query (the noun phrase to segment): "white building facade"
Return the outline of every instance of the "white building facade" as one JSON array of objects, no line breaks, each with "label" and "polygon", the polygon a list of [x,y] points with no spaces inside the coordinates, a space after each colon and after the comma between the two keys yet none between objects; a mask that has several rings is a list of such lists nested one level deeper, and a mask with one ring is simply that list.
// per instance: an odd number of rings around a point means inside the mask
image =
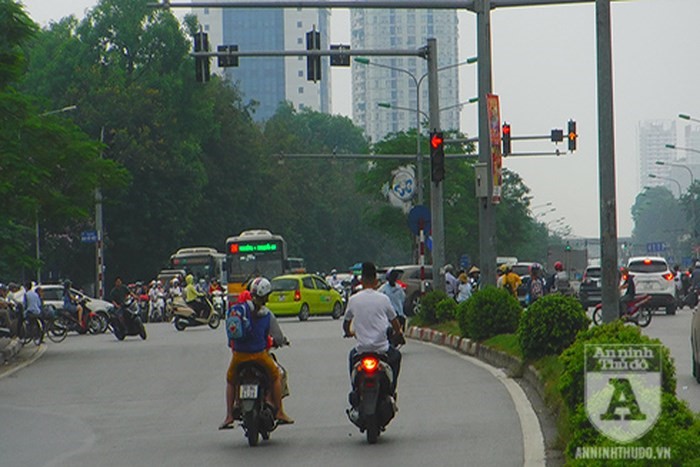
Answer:
[{"label": "white building facade", "polygon": [[[637,129],[640,175],[639,173],[640,189],[646,186],[652,187],[663,186],[669,189],[677,197],[680,190],[671,175],[672,168],[670,164],[676,161],[676,152],[665,145],[672,144],[676,141],[676,129],[675,122],[668,120],[648,120],[639,122]],[[663,162],[662,166],[657,161]]]},{"label": "white building facade", "polygon": [[[421,127],[427,124],[429,109],[427,77],[421,81],[418,95],[414,78],[419,81],[427,71],[427,63],[424,59],[415,57],[368,57],[371,63],[367,65],[352,63],[353,120],[356,125],[362,127],[372,142],[378,142],[388,134],[416,127],[417,115],[420,115]],[[352,9],[351,14],[352,48],[372,50],[381,49],[418,49],[426,44],[428,38],[437,38],[438,68],[458,64],[458,22],[456,10],[404,10]],[[443,130],[460,130],[458,67],[454,66],[439,72],[440,123]],[[385,65],[396,69],[383,68],[371,64]],[[380,107],[380,103],[389,104],[392,108]]]}]

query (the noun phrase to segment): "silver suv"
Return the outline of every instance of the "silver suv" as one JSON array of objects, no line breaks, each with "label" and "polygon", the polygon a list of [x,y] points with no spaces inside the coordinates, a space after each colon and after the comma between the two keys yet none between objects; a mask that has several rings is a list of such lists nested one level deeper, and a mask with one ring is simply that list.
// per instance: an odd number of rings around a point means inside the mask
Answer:
[{"label": "silver suv", "polygon": [[674,275],[665,259],[661,257],[631,257],[626,264],[633,277],[637,295],[650,295],[652,298],[649,303],[649,307],[655,309],[665,308],[666,314],[673,315],[676,313],[676,290],[674,282]]}]

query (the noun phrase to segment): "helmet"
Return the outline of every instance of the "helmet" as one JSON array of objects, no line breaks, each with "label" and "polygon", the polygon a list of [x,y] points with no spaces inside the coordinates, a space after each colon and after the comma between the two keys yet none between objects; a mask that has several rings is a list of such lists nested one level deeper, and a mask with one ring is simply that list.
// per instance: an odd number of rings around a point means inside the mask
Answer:
[{"label": "helmet", "polygon": [[334,274],[337,274],[337,270],[336,269],[333,269],[329,272],[333,275]]},{"label": "helmet", "polygon": [[255,297],[264,297],[270,294],[271,290],[271,285],[270,281],[263,277],[258,277],[253,280],[250,285],[250,290],[251,294]]},{"label": "helmet", "polygon": [[499,268],[499,270],[503,273],[504,273],[508,272],[510,268],[508,264],[502,264]]},{"label": "helmet", "polygon": [[540,264],[538,263],[532,263],[530,267],[530,272],[540,272],[542,268]]},{"label": "helmet", "polygon": [[563,266],[562,262],[558,261],[554,263],[554,269],[557,271],[561,271],[563,270]]}]

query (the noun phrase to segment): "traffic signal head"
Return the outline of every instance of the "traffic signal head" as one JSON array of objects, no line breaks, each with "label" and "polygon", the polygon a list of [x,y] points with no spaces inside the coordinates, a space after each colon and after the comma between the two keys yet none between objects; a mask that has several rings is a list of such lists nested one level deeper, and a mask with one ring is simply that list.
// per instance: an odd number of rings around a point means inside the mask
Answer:
[{"label": "traffic signal head", "polygon": [[[321,80],[321,56],[307,56],[307,80],[316,82]],[[320,32],[314,29],[306,33],[306,50],[320,50],[321,46],[321,41]]]},{"label": "traffic signal head", "polygon": [[[210,61],[209,57],[195,57],[196,75],[196,80],[199,82],[208,82],[210,79]],[[201,31],[194,34],[194,52],[208,52],[209,50],[208,34]]]},{"label": "traffic signal head", "polygon": [[431,171],[431,179],[435,184],[445,179],[445,165],[444,142],[443,132],[431,132],[430,137],[430,149]]},{"label": "traffic signal head", "polygon": [[510,124],[504,123],[502,126],[502,155],[505,156],[511,154],[511,129]]},{"label": "traffic signal head", "polygon": [[568,149],[572,152],[576,150],[577,143],[576,122],[571,119],[568,123]]}]

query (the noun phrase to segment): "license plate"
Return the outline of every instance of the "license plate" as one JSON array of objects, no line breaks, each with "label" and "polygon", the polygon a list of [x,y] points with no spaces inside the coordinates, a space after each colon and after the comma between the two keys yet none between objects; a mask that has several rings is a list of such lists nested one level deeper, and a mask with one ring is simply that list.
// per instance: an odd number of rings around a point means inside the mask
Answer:
[{"label": "license plate", "polygon": [[278,298],[278,299],[280,302],[285,301],[285,297],[284,295],[280,295]]},{"label": "license plate", "polygon": [[258,394],[258,385],[240,385],[240,399],[256,399]]},{"label": "license plate", "polygon": [[655,290],[660,289],[659,285],[657,283],[648,281],[642,281],[644,282],[640,282],[639,287],[640,288],[648,290]]}]

